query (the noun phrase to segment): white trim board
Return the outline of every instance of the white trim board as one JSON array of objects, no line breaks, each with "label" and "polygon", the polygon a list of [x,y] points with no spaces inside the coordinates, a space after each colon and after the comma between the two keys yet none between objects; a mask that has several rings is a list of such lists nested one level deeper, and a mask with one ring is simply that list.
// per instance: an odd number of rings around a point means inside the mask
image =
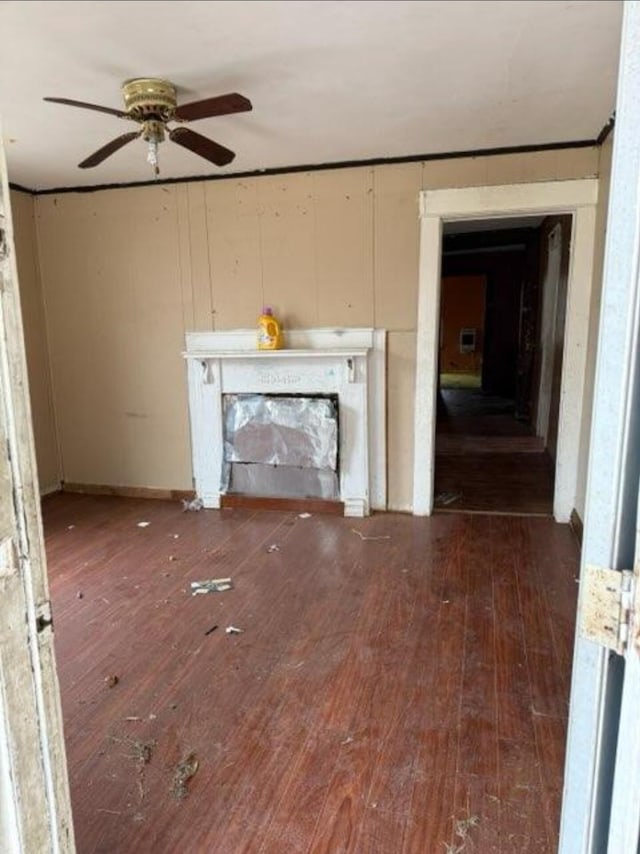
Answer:
[{"label": "white trim board", "polygon": [[421,218],[415,403],[413,511],[415,515],[431,515],[434,503],[435,436],[436,420],[442,240],[443,223],[456,220],[487,219],[546,214],[571,214],[573,218],[572,243],[568,288],[554,501],[554,516],[559,521],[568,522],[575,503],[578,471],[580,426],[582,417],[593,271],[593,256],[598,179],[589,179],[423,191],[420,195],[420,214]]}]

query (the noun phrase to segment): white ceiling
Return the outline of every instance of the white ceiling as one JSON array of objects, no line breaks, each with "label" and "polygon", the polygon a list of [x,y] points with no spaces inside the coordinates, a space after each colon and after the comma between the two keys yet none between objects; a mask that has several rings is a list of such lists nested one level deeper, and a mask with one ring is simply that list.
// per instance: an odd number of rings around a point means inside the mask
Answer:
[{"label": "white ceiling", "polygon": [[131,127],[116,117],[43,102],[42,96],[65,97],[120,108],[120,82],[133,76],[163,76],[178,85],[179,103],[236,90],[253,101],[254,112],[194,122],[193,128],[238,152],[235,161],[221,170],[169,141],[161,146],[161,177],[172,178],[354,160],[594,139],[614,109],[621,10],[618,0],[594,2],[559,0],[501,0],[442,2],[343,0],[232,0],[228,2],[103,2],[21,2],[0,2],[0,107],[8,153],[10,180],[34,189],[150,180],[143,141],[135,141],[92,170],[78,170],[76,163]]}]

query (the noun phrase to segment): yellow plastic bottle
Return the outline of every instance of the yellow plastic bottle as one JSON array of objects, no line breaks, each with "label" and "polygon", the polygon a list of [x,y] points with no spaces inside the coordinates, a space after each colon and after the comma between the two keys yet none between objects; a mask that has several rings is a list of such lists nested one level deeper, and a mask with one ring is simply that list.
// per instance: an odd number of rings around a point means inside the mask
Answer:
[{"label": "yellow plastic bottle", "polygon": [[263,350],[272,350],[281,349],[283,345],[283,339],[281,326],[279,322],[273,315],[271,307],[265,306],[258,320],[258,349]]}]

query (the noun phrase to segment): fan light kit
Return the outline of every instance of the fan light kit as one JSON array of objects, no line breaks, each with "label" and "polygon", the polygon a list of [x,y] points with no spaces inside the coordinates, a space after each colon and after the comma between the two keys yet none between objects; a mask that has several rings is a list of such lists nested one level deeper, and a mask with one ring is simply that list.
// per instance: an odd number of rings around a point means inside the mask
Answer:
[{"label": "fan light kit", "polygon": [[142,128],[124,134],[112,140],[80,163],[79,168],[90,168],[95,167],[132,140],[142,137],[148,146],[147,160],[152,165],[155,175],[159,174],[158,147],[166,138],[219,166],[227,165],[235,158],[234,152],[184,126],[168,128],[170,122],[184,123],[196,120],[252,110],[252,103],[239,93],[231,93],[181,105],[177,103],[176,87],[168,81],[158,78],[136,78],[123,82],[122,93],[125,109],[121,110],[65,98],[45,97],[45,101],[83,108],[108,114],[138,123]]}]

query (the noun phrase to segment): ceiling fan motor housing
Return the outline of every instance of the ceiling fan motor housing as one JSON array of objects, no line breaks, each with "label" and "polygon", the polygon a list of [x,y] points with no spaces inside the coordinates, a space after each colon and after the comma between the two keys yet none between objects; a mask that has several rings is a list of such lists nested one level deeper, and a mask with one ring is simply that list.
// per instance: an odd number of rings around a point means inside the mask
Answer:
[{"label": "ceiling fan motor housing", "polygon": [[155,120],[165,122],[172,119],[177,105],[176,89],[170,82],[157,78],[136,78],[123,82],[122,91],[126,111],[131,118],[138,121]]}]

